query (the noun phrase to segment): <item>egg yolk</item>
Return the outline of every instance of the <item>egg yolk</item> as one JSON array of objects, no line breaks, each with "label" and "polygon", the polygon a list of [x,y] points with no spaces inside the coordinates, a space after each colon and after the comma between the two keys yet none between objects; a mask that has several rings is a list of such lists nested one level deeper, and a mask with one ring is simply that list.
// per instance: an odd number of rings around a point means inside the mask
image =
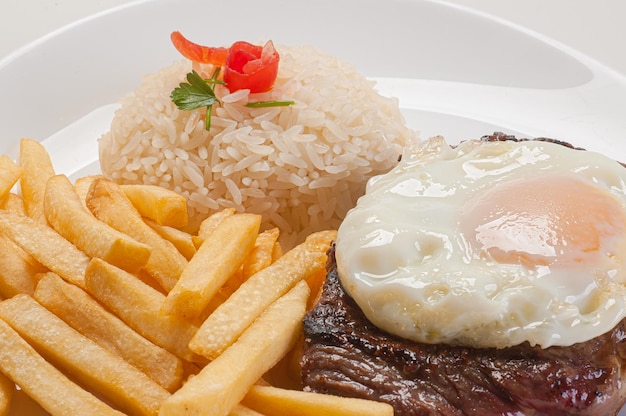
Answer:
[{"label": "egg yolk", "polygon": [[626,217],[622,203],[609,193],[579,179],[563,176],[559,177],[539,177],[499,183],[475,198],[465,209],[462,215],[461,226],[472,247],[482,253],[486,253],[498,263],[521,264],[527,267],[580,263],[595,255],[613,256],[625,235]]}]

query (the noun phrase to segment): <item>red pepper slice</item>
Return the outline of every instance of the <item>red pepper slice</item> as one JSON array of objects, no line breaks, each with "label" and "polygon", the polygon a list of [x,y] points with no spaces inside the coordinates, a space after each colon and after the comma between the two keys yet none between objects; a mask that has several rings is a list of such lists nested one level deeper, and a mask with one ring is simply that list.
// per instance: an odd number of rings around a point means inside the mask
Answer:
[{"label": "red pepper slice", "polygon": [[242,41],[234,43],[231,47],[226,62],[224,73],[224,81],[231,92],[243,89],[249,89],[251,93],[262,92],[271,89],[277,76],[279,60],[279,55],[271,41],[269,41],[262,47]]},{"label": "red pepper slice", "polygon": [[199,63],[212,64],[218,66],[225,66],[229,48],[221,47],[209,47],[197,44],[187,39],[180,32],[176,31],[171,33],[170,38],[175,48],[185,57],[191,60]]}]

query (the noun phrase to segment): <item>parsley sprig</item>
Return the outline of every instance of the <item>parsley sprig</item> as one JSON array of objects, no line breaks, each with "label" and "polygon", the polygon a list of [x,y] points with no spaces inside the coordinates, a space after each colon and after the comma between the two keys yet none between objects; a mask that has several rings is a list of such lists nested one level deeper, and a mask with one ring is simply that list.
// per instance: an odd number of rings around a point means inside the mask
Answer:
[{"label": "parsley sprig", "polygon": [[[173,90],[170,96],[175,105],[181,110],[189,111],[204,107],[206,107],[205,129],[208,131],[211,125],[211,114],[212,106],[220,103],[214,92],[214,85],[224,83],[217,79],[221,68],[217,67],[210,79],[204,79],[194,70],[186,75],[187,82],[181,82],[178,87]],[[295,101],[260,101],[245,104],[245,106],[255,108],[265,107],[288,106],[295,104]]]},{"label": "parsley sprig", "polygon": [[170,97],[180,110],[191,110],[206,107],[206,112],[205,127],[207,131],[210,129],[211,117],[211,110],[213,105],[219,102],[214,92],[213,86],[221,81],[217,80],[220,68],[218,67],[208,81],[204,79],[194,70],[186,76],[187,82],[180,83],[178,87],[173,90]]}]

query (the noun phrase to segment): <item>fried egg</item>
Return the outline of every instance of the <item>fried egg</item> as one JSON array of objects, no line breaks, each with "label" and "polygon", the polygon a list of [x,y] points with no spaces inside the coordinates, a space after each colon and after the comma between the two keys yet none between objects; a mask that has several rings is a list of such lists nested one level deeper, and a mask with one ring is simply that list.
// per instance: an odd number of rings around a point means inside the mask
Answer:
[{"label": "fried egg", "polygon": [[610,158],[597,153],[572,149],[552,142],[538,141],[503,142],[467,141],[453,148],[439,137],[406,149],[399,164],[388,173],[370,179],[365,194],[347,215],[338,231],[336,253],[338,272],[343,286],[372,323],[389,333],[418,342],[502,348],[526,342],[544,347],[569,345],[589,340],[610,330],[626,315],[626,168]]}]

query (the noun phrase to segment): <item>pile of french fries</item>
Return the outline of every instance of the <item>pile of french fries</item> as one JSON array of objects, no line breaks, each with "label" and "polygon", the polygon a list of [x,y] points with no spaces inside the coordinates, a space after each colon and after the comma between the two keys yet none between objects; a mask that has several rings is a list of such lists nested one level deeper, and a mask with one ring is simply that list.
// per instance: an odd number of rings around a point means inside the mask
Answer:
[{"label": "pile of french fries", "polygon": [[194,231],[188,228],[186,199],[171,191],[151,185],[119,185],[100,176],[83,177],[72,182],[63,174],[56,173],[46,149],[34,139],[21,139],[18,161],[0,155],[0,408],[0,415],[10,414],[12,398],[18,388],[52,415],[378,415],[393,415],[391,406],[368,400],[343,398],[301,391],[298,363],[302,342],[302,319],[313,304],[324,279],[326,252],[336,233],[332,230],[312,234],[302,244],[282,253],[278,229],[260,230],[260,216],[226,209],[208,216]]}]

